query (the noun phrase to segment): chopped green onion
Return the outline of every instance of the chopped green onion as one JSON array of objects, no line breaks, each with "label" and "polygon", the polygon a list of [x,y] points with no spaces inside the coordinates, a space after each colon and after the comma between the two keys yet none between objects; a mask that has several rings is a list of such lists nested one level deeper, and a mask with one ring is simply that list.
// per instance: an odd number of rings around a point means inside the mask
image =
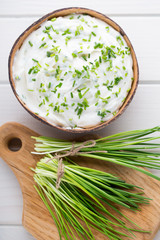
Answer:
[{"label": "chopped green onion", "polygon": [[82,55],[82,57],[86,62],[87,60],[87,59],[86,55]]},{"label": "chopped green onion", "polygon": [[77,54],[73,53],[72,54],[73,58],[76,58],[77,56]]},{"label": "chopped green onion", "polygon": [[29,44],[32,48],[33,45],[31,41],[28,41]]},{"label": "chopped green onion", "polygon": [[62,35],[71,34],[69,27],[68,29],[64,31]]},{"label": "chopped green onion", "polygon": [[49,101],[49,100],[47,96],[45,96],[45,99],[48,103]]},{"label": "chopped green onion", "polygon": [[99,97],[101,93],[99,89],[95,94],[95,97],[98,98],[98,95]]},{"label": "chopped green onion", "polygon": [[73,98],[73,93],[71,91],[70,96],[71,94],[71,98]]},{"label": "chopped green onion", "polygon": [[51,88],[51,82],[49,82],[48,87],[49,88]]},{"label": "chopped green onion", "polygon": [[95,36],[97,35],[93,32],[91,32],[93,36]]},{"label": "chopped green onion", "polygon": [[55,61],[57,62],[59,58],[59,56],[57,55],[55,55]]},{"label": "chopped green onion", "polygon": [[116,77],[114,81],[115,85],[119,85],[117,84],[124,78],[120,77]]},{"label": "chopped green onion", "polygon": [[95,43],[94,49],[101,48],[103,48],[104,44],[100,43]]},{"label": "chopped green onion", "polygon": [[53,22],[56,21],[56,18],[52,18],[52,19],[49,20]]},{"label": "chopped green onion", "polygon": [[46,44],[47,43],[42,43],[44,44],[41,44],[39,48],[41,48],[45,46]]}]

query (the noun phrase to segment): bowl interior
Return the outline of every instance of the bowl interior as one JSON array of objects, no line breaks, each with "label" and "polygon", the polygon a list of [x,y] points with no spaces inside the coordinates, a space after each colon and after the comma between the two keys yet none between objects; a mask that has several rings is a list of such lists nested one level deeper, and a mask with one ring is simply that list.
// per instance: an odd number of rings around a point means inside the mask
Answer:
[{"label": "bowl interior", "polygon": [[[37,21],[35,22],[24,31],[15,42],[11,50],[9,58],[9,79],[14,93],[21,104],[32,116],[45,123],[58,129],[65,131],[76,133],[92,132],[92,131],[100,129],[104,127],[114,120],[123,113],[124,110],[130,102],[131,101],[136,90],[139,78],[139,72],[138,65],[135,53],[132,45],[130,41],[125,33],[119,25],[112,20],[106,16],[100,13],[93,10],[82,8],[67,8],[63,9],[57,10],[46,15]],[[113,116],[110,120],[106,121],[105,122],[90,128],[80,129],[67,129],[57,126],[54,125],[49,122],[44,118],[37,115],[29,109],[26,105],[19,97],[16,91],[15,87],[15,83],[13,78],[12,69],[14,58],[16,51],[20,48],[23,43],[24,40],[43,23],[43,22],[55,17],[63,16],[68,15],[73,13],[78,13],[87,14],[94,17],[99,19],[105,22],[112,27],[122,35],[131,51],[131,55],[133,60],[133,74],[134,80],[133,80],[131,89],[126,98],[123,104],[115,116]]]}]

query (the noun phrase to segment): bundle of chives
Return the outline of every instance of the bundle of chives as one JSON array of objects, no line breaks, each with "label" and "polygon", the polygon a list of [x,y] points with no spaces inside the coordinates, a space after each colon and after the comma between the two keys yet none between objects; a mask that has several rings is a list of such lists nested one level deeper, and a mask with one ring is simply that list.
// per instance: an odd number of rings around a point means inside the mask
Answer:
[{"label": "bundle of chives", "polygon": [[[116,134],[95,140],[95,145],[91,147],[89,144],[83,148],[81,148],[75,155],[98,159],[111,162],[117,164],[134,169],[150,176],[156,179],[160,180],[160,177],[156,176],[141,167],[146,167],[152,169],[156,169],[160,170],[160,153],[155,152],[151,151],[147,151],[153,149],[160,148],[160,144],[152,142],[153,141],[160,138],[160,136],[156,137],[152,137],[151,134],[160,131],[160,127],[154,127],[154,128],[143,130],[139,130],[124,132]],[[36,150],[35,154],[59,153],[61,154],[65,153],[73,148],[73,143],[69,141],[54,138],[42,137],[32,137],[36,140],[35,149]],[[80,147],[82,143],[78,142],[74,144],[75,149]]]},{"label": "bundle of chives", "polygon": [[[116,215],[122,216],[125,220],[134,224],[134,223],[122,214],[115,205],[120,205],[131,210],[139,210],[138,205],[143,203],[146,204],[150,200],[142,196],[142,191],[138,192],[132,191],[139,187],[129,184],[110,174],[97,170],[84,167],[71,163],[69,159],[63,160],[64,168],[64,175],[62,176],[59,188],[57,189],[56,184],[58,168],[58,159],[53,158],[52,154],[48,154],[38,162],[36,167],[33,171],[35,172],[34,177],[36,183],[39,187],[35,187],[54,220],[58,230],[60,238],[64,237],[65,240],[71,239],[71,240],[79,238],[83,240],[88,239],[95,240],[92,230],[93,228],[102,233],[112,240],[122,240],[124,236],[130,238],[134,231],[134,229],[128,228],[126,224],[107,209],[104,205],[108,205]],[[121,231],[125,229],[125,233]],[[144,232],[138,229],[137,231]]]}]

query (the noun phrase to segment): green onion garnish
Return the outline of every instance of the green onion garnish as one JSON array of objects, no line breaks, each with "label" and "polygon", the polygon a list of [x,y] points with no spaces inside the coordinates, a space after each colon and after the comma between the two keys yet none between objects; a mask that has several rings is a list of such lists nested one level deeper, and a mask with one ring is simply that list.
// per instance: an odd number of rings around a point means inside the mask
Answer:
[{"label": "green onion garnish", "polygon": [[95,36],[97,35],[93,32],[91,32],[93,36]]},{"label": "green onion garnish", "polygon": [[39,48],[41,48],[45,46],[46,44],[47,43],[42,43],[44,44],[41,44]]},{"label": "green onion garnish", "polygon": [[32,48],[33,45],[31,41],[28,41],[29,44]]},{"label": "green onion garnish", "polygon": [[57,55],[55,55],[55,61],[57,62],[59,58],[59,56]]},{"label": "green onion garnish", "polygon": [[77,54],[73,53],[72,54],[72,55],[75,59],[77,56]]}]

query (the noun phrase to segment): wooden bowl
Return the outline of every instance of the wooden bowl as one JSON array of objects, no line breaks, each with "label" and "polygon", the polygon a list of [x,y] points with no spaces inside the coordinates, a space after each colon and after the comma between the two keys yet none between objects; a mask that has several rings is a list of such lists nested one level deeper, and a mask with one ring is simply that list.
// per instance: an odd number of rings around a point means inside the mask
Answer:
[{"label": "wooden bowl", "polygon": [[[15,42],[11,50],[9,57],[8,67],[9,69],[9,80],[14,93],[16,97],[23,107],[34,117],[44,123],[60,130],[62,130],[66,132],[79,133],[87,133],[95,131],[105,127],[123,113],[123,112],[131,101],[135,93],[138,84],[139,76],[139,70],[136,55],[134,51],[133,47],[129,39],[121,27],[116,23],[112,20],[106,16],[100,13],[93,10],[88,9],[84,8],[74,7],[72,8],[66,8],[57,10],[50,13],[44,16],[35,22],[24,31],[18,38]],[[90,128],[82,129],[65,129],[61,127],[57,126],[54,125],[50,123],[44,118],[37,115],[28,108],[25,103],[21,100],[16,91],[14,79],[13,80],[12,67],[14,58],[16,51],[20,48],[24,41],[28,36],[31,33],[38,28],[43,22],[48,20],[49,19],[56,17],[68,15],[75,13],[87,14],[91,16],[95,17],[105,22],[112,27],[122,35],[131,51],[131,55],[133,60],[133,76],[134,78],[131,89],[123,104],[115,116],[113,116],[110,120],[106,121],[105,122],[94,126]]]}]

